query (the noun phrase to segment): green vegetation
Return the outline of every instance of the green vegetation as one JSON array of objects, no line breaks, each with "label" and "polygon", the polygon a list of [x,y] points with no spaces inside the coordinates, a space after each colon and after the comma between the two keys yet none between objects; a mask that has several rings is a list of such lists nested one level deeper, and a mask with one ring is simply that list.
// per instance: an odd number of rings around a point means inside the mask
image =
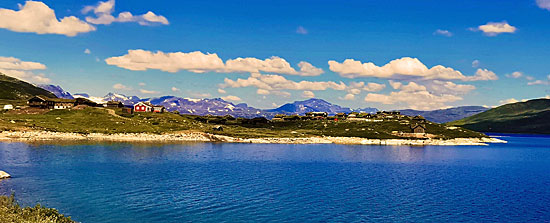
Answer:
[{"label": "green vegetation", "polygon": [[[44,114],[26,114],[21,111],[13,111],[0,113],[0,130],[42,130],[58,132],[95,133],[150,133],[154,134],[171,133],[185,131],[197,131],[243,138],[249,138],[272,137],[276,138],[285,137],[340,136],[387,139],[400,138],[393,133],[398,132],[411,133],[411,125],[415,122],[411,120],[388,120],[381,122],[349,121],[316,120],[270,121],[264,118],[246,119],[229,117],[181,115],[172,113],[146,113],[124,114],[118,108],[116,114],[113,110],[89,107],[81,110],[44,110]],[[483,137],[484,135],[473,131],[462,129],[449,129],[445,126],[436,123],[426,122],[427,133],[435,135],[439,138],[452,138]],[[215,130],[216,126],[221,126],[223,131]]]},{"label": "green vegetation", "polygon": [[70,217],[66,217],[54,209],[44,207],[38,204],[34,207],[21,207],[15,200],[13,195],[11,196],[0,196],[0,222],[11,223],[71,223],[75,222]]},{"label": "green vegetation", "polygon": [[514,133],[525,133],[550,134],[550,112],[550,99],[536,99],[525,102],[522,102],[504,105],[490,110],[464,119],[449,123],[451,125],[459,126],[476,131],[487,132]]},{"label": "green vegetation", "polygon": [[17,100],[26,99],[36,95],[42,95],[55,98],[56,96],[50,92],[41,88],[35,86],[26,82],[5,75],[0,72],[0,99],[11,100]]}]

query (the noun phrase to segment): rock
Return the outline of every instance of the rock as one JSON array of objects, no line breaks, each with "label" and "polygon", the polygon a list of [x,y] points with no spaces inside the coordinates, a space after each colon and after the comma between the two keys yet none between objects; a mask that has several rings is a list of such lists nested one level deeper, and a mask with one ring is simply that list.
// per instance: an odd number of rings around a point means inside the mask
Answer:
[{"label": "rock", "polygon": [[4,179],[12,177],[7,173],[3,171],[0,171],[0,179]]}]

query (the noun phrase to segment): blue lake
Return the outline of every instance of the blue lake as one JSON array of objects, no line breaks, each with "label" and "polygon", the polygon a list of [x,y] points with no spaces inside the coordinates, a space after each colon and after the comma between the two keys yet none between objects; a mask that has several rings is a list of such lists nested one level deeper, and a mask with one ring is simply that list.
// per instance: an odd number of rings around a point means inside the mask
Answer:
[{"label": "blue lake", "polygon": [[17,199],[25,205],[40,203],[54,208],[80,222],[264,222],[269,221],[292,222],[438,222],[476,221],[501,222],[550,222],[550,136],[508,135],[502,138],[510,143],[485,146],[439,146],[417,147],[399,146],[395,147],[369,146],[323,145],[197,144],[171,145],[95,144],[68,144],[54,145],[48,144],[0,143],[0,169],[10,173],[14,178],[0,181],[0,194],[15,193]]}]

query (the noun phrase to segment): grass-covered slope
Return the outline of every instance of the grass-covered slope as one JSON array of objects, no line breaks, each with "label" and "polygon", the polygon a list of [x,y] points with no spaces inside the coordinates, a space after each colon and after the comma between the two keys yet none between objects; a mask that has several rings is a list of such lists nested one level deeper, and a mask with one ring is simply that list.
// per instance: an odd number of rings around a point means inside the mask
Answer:
[{"label": "grass-covered slope", "polygon": [[55,98],[54,94],[48,91],[28,83],[12,77],[7,76],[1,73],[0,74],[0,99],[7,100],[24,100],[36,95],[42,95]]},{"label": "grass-covered slope", "polygon": [[[40,114],[18,114],[14,112],[0,112],[0,131],[7,130],[43,130],[57,132],[82,133],[150,133],[155,134],[170,133],[182,131],[198,131],[244,138],[255,138],[268,137],[279,138],[283,137],[342,136],[386,139],[399,137],[391,134],[395,131],[400,132],[411,132],[410,124],[403,124],[398,121],[370,122],[354,122],[319,120],[311,120],[276,122],[263,121],[257,122],[247,119],[239,119],[223,117],[207,116],[180,115],[171,113],[138,113],[124,117],[115,115],[107,109],[97,108],[88,108],[81,110],[60,110],[44,111]],[[484,135],[473,131],[462,129],[449,129],[445,126],[435,123],[427,123],[427,133],[436,135],[440,138],[455,138],[484,137]],[[223,127],[223,131],[214,131],[212,128],[219,125]],[[116,112],[121,115],[120,111]]]},{"label": "grass-covered slope", "polygon": [[485,112],[457,121],[449,123],[449,124],[462,127],[476,131],[485,132],[516,133],[525,133],[550,134],[550,99],[536,99],[528,101],[503,105]]},{"label": "grass-covered slope", "polygon": [[15,200],[13,196],[0,196],[0,222],[7,223],[72,223],[76,222],[70,219],[72,218],[60,214],[56,209],[46,208],[40,205],[36,205],[35,207],[21,207]]}]

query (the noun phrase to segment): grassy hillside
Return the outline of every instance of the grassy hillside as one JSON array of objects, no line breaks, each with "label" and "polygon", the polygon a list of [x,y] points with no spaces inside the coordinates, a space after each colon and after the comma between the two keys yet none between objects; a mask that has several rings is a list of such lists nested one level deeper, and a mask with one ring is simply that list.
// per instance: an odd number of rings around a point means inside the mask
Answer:
[{"label": "grassy hillside", "polygon": [[[223,117],[205,117],[167,113],[160,114],[152,113],[137,113],[123,117],[109,113],[109,109],[95,108],[88,108],[81,110],[58,110],[46,111],[42,114],[17,114],[13,112],[0,113],[0,130],[44,130],[58,132],[97,133],[149,133],[158,134],[185,131],[198,131],[245,138],[272,137],[292,137],[327,136],[348,136],[368,138],[399,138],[391,133],[395,131],[410,132],[410,124],[401,124],[397,121],[387,121],[375,123],[371,122],[351,122],[320,120],[310,120],[279,122],[270,122],[266,120],[259,122],[254,122],[248,119],[238,119]],[[481,137],[485,135],[471,131],[462,129],[449,129],[445,126],[435,123],[427,123],[427,132],[443,138]],[[223,126],[223,131],[214,131],[212,128],[219,125]]]},{"label": "grassy hillside", "polygon": [[457,121],[449,123],[449,124],[466,128],[476,131],[487,132],[516,133],[527,133],[550,134],[550,108],[550,99],[536,99],[525,102],[522,102],[504,105],[476,115]]},{"label": "grassy hillside", "polygon": [[0,100],[24,100],[36,95],[42,95],[50,97],[56,97],[52,93],[41,88],[35,86],[26,82],[10,77],[0,73]]}]

